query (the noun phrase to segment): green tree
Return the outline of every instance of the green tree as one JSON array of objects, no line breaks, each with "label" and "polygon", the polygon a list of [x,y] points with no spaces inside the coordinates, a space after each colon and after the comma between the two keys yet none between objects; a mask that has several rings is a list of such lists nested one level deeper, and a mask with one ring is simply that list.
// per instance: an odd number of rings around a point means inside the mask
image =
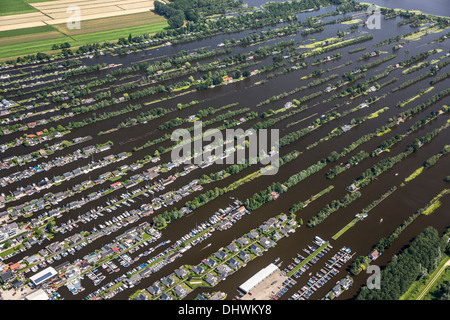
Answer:
[{"label": "green tree", "polygon": [[249,77],[251,74],[252,73],[248,70],[245,70],[242,74],[243,77]]},{"label": "green tree", "polygon": [[181,12],[178,13],[170,17],[167,21],[170,27],[170,28],[175,29],[182,27],[184,24],[185,17],[183,13]]}]

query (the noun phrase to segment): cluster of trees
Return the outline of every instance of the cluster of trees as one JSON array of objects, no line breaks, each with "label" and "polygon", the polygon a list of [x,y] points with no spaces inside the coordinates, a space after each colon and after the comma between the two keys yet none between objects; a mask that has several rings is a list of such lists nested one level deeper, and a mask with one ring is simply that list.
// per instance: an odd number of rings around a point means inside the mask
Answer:
[{"label": "cluster of trees", "polygon": [[324,0],[304,0],[306,1],[273,2],[269,2],[263,5],[264,9],[268,11],[272,15],[277,16],[284,13],[289,13],[291,14],[300,12],[305,10],[314,9],[318,9],[321,7],[326,7],[330,5],[330,1]]},{"label": "cluster of trees", "polygon": [[[208,176],[204,174],[200,179],[199,183],[204,184],[209,181],[215,181],[219,180],[223,178],[225,174],[231,175],[236,174],[247,168],[253,164],[247,159],[245,159],[245,163],[238,164],[234,164],[218,172],[212,173]],[[288,162],[292,161],[292,160],[296,159],[299,154],[297,151],[292,151],[279,159],[279,166],[281,166]],[[260,160],[259,157],[255,158],[257,164]]]},{"label": "cluster of trees", "polygon": [[108,91],[100,92],[94,95],[94,97],[93,97],[96,101],[111,97],[111,93],[108,89]]},{"label": "cluster of trees", "polygon": [[32,61],[41,61],[48,60],[52,57],[50,55],[43,53],[40,52],[36,54],[26,55],[21,57],[17,57],[16,60],[12,61],[7,61],[6,63],[20,64]]},{"label": "cluster of trees", "polygon": [[[344,17],[337,19],[324,20],[320,22],[316,22],[318,21],[311,18],[312,19],[307,19],[307,22],[308,26],[315,28],[321,28],[326,25],[335,24],[343,22],[352,20],[352,17],[350,16],[346,16],[348,17]],[[338,37],[340,33],[338,31]]]},{"label": "cluster of trees", "polygon": [[[82,82],[91,81],[96,81],[94,80],[98,78],[95,76],[87,78],[87,77],[63,81],[65,82],[56,82],[46,86],[42,86],[39,88],[27,91],[26,93],[28,94],[32,94],[39,93],[39,92],[47,90],[52,91],[57,89],[58,88],[64,88],[67,92],[71,89],[73,84],[82,83]],[[23,93],[19,90],[15,95],[19,96],[23,95]],[[14,94],[9,94],[8,97],[11,98],[15,96]],[[34,107],[38,106],[37,105],[36,101],[33,101]]]},{"label": "cluster of trees", "polygon": [[356,258],[350,266],[349,270],[351,274],[356,276],[357,275],[362,271],[367,269],[369,266],[369,260],[367,256],[358,256],[360,257]]},{"label": "cluster of trees", "polygon": [[[77,59],[73,59],[71,60],[65,60],[60,63],[62,66],[67,67],[78,66],[82,64],[82,61]],[[48,63],[50,64],[43,65],[41,69],[43,71],[54,71],[58,69],[58,64],[56,63]]]},{"label": "cluster of trees", "polygon": [[422,52],[408,59],[399,62],[399,65],[402,67],[408,66],[412,64],[429,56],[429,55],[437,53],[437,50],[435,49],[431,50],[430,50],[423,52]]},{"label": "cluster of trees", "polygon": [[90,66],[86,66],[82,68],[70,70],[64,72],[63,77],[66,78],[73,76],[75,76],[86,73],[94,72],[106,67],[108,65],[105,63],[100,63],[102,64],[97,64]]},{"label": "cluster of trees", "polygon": [[291,40],[289,40],[281,41],[271,46],[262,46],[255,50],[254,53],[254,58],[256,59],[260,59],[270,55],[274,53],[275,52],[281,51],[283,48],[290,47],[294,46],[295,42],[292,38]]},{"label": "cluster of trees", "polygon": [[[117,81],[117,78],[113,77],[114,76],[107,75],[106,77],[102,77],[99,79],[96,77],[91,78],[89,82],[85,84],[84,88],[90,88],[99,86]],[[73,86],[69,85],[65,87],[67,91],[72,91]],[[81,86],[77,86],[75,87],[77,90],[81,89]],[[70,98],[70,94],[69,92],[69,96]]]},{"label": "cluster of trees", "polygon": [[74,114],[80,114],[89,112],[105,108],[110,106],[118,102],[118,100],[114,98],[113,99],[100,101],[96,103],[86,106],[73,107],[72,109],[71,109]]},{"label": "cluster of trees", "polygon": [[326,57],[325,57],[321,59],[317,59],[312,62],[311,65],[316,65],[325,62],[337,59],[341,57],[342,56],[342,52],[341,54],[340,52],[333,55]]},{"label": "cluster of trees", "polygon": [[333,95],[342,97],[353,94],[360,94],[365,92],[369,89],[370,85],[369,86],[369,81],[365,81],[365,82],[358,83],[355,85],[347,87],[345,90],[341,90],[338,95]]},{"label": "cluster of trees", "polygon": [[[230,110],[225,113],[219,115],[213,118],[203,122],[203,125],[206,126],[210,125],[217,122],[223,122],[227,119],[231,118],[237,115],[250,111],[250,108],[242,108],[240,109],[234,110]],[[193,129],[193,127],[191,127],[187,129]]]},{"label": "cluster of trees", "polygon": [[105,113],[98,115],[97,116],[95,112],[91,117],[84,118],[83,120],[74,122],[69,122],[69,124],[65,127],[70,130],[77,128],[78,128],[100,121],[108,119],[112,117],[113,117],[135,111],[142,108],[143,107],[139,104],[135,105],[131,105],[127,106],[126,107],[119,110],[107,112],[103,112]]},{"label": "cluster of trees", "polygon": [[385,71],[379,74],[373,76],[369,78],[369,82],[373,82],[377,81],[382,78],[387,77],[394,69],[395,71],[395,67],[391,66],[388,66]]},{"label": "cluster of trees", "polygon": [[[409,109],[399,114],[398,117],[403,117],[401,118],[405,119],[410,116],[419,112],[434,104],[438,101],[450,94],[450,88],[448,88],[441,91],[425,101],[425,102],[415,107]],[[398,120],[396,119],[390,119],[390,122],[395,122]],[[442,108],[447,110],[447,108],[444,108],[445,106]]]},{"label": "cluster of trees", "polygon": [[312,129],[308,128],[302,128],[302,129],[292,132],[291,132],[284,136],[280,138],[279,144],[280,142],[280,147],[284,146],[289,145],[302,137],[308,133],[311,132]]},{"label": "cluster of trees", "polygon": [[153,86],[127,94],[124,94],[125,99],[128,100],[135,99],[139,99],[149,95],[153,95],[154,94],[163,92],[167,92],[169,90],[163,85],[159,85],[157,86]]},{"label": "cluster of trees", "polygon": [[432,156],[425,161],[423,165],[425,168],[428,167],[435,165],[439,159],[441,157],[445,155],[450,152],[450,145],[446,145],[438,154]]},{"label": "cluster of trees", "polygon": [[398,35],[394,37],[392,37],[390,38],[382,41],[372,46],[376,47],[381,46],[395,42],[396,42],[400,41],[403,37],[402,35]]},{"label": "cluster of trees", "polygon": [[450,76],[450,72],[445,72],[447,73],[444,73],[439,76],[434,78],[430,81],[430,85],[433,85],[437,83],[438,82],[442,81],[446,79]]},{"label": "cluster of trees", "polygon": [[362,193],[358,192],[359,191],[349,194],[347,194],[342,198],[338,200],[333,200],[328,204],[318,213],[309,220],[307,224],[308,227],[314,227],[322,222],[329,216],[333,213],[340,209],[340,208],[345,207],[360,197]]},{"label": "cluster of trees", "polygon": [[116,68],[110,71],[109,74],[113,76],[122,75],[128,73],[134,72],[148,68],[150,64],[147,62],[142,62],[140,63],[134,63],[127,67]]},{"label": "cluster of trees", "polygon": [[341,13],[356,12],[361,10],[365,10],[369,7],[368,6],[367,4],[363,4],[353,1],[332,1],[332,3],[337,5],[336,10],[336,12],[340,14]]},{"label": "cluster of trees", "polygon": [[[224,70],[218,70],[220,71],[216,71],[213,75],[211,71],[206,74],[205,73],[202,77],[202,81],[196,86],[196,90],[200,91],[201,90],[205,90],[209,88],[211,86],[219,85],[223,83],[223,78],[227,76],[226,71]],[[250,75],[250,71],[247,70],[246,69],[242,75],[245,77],[246,75],[247,77]]]},{"label": "cluster of trees", "polygon": [[137,124],[143,123],[147,121],[151,120],[164,115],[167,113],[167,110],[163,108],[159,107],[146,111],[141,113],[135,117],[133,118],[129,118],[126,120],[120,123],[117,127],[119,129],[131,126]]},{"label": "cluster of trees", "polygon": [[209,107],[204,109],[200,109],[197,113],[196,115],[199,119],[200,118],[206,117],[206,116],[215,114],[217,112],[225,110],[238,104],[236,103],[232,103],[218,108]]},{"label": "cluster of trees", "polygon": [[321,159],[307,168],[298,172],[287,179],[284,183],[285,186],[289,188],[294,186],[308,177],[313,174],[319,171],[327,165],[327,161],[325,159]]},{"label": "cluster of trees", "polygon": [[245,201],[245,206],[249,211],[255,210],[262,206],[264,204],[268,202],[273,200],[272,192],[276,192],[279,194],[283,193],[285,190],[280,182],[275,182],[265,189],[260,191],[259,193],[256,193],[251,197]]},{"label": "cluster of trees", "polygon": [[446,301],[450,300],[450,281],[446,281],[443,283],[438,285],[434,291],[430,293],[436,300],[446,300]]},{"label": "cluster of trees", "polygon": [[380,84],[377,83],[373,84],[377,87],[377,91],[378,90],[383,87],[395,82],[399,80],[398,79],[397,77],[392,77],[392,78]]},{"label": "cluster of trees", "polygon": [[271,64],[266,66],[266,65],[263,66],[259,69],[261,73],[264,72],[269,72],[275,69],[277,69],[286,65],[286,62],[282,61],[277,61]]},{"label": "cluster of trees", "polygon": [[[369,58],[373,57],[371,53],[367,52],[365,52],[359,59],[358,57],[358,61],[363,60],[369,59]],[[379,56],[381,52],[382,51],[376,50],[374,51],[375,55],[375,56]]]},{"label": "cluster of trees", "polygon": [[[340,87],[346,84],[349,84],[363,78],[365,78],[366,74],[364,73],[357,73],[350,71],[348,72],[346,72],[342,75],[343,79],[339,80],[336,84],[337,87]],[[336,95],[335,95],[336,97],[338,96]]]},{"label": "cluster of trees", "polygon": [[[416,130],[421,127],[433,120],[438,116],[439,116],[439,112],[432,111],[427,117],[427,118],[419,120],[412,125],[411,126],[408,130],[408,134],[409,133]],[[447,107],[444,112],[446,112],[448,111]]]},{"label": "cluster of trees", "polygon": [[305,29],[301,31],[301,35],[305,36],[310,34],[322,32],[324,29],[324,27],[322,26],[314,28],[306,29]]},{"label": "cluster of trees", "polygon": [[402,75],[405,75],[416,71],[422,68],[424,68],[430,66],[430,62],[428,61],[423,61],[425,62],[418,63],[418,64],[411,67],[402,71]]},{"label": "cluster of trees", "polygon": [[359,300],[398,300],[409,288],[413,282],[428,275],[428,273],[436,268],[441,258],[446,246],[446,239],[439,237],[437,230],[431,227],[427,227],[424,231],[419,234],[403,252],[393,258],[381,272],[381,278],[380,289],[376,290],[371,290],[367,287],[363,287],[355,299]]},{"label": "cluster of trees", "polygon": [[334,111],[331,112],[326,114],[324,117],[317,118],[310,124],[314,127],[318,127],[331,120],[341,117],[341,116],[338,112]]},{"label": "cluster of trees", "polygon": [[242,1],[234,0],[228,0],[219,2],[211,0],[194,1],[188,0],[176,0],[170,3],[166,3],[158,1],[154,1],[154,12],[167,18],[169,26],[174,29],[182,27],[185,21],[198,22],[201,20],[203,15],[224,14],[227,8],[236,8],[242,6]]},{"label": "cluster of trees", "polygon": [[376,164],[361,174],[354,182],[354,184],[359,186],[360,188],[368,184],[379,176],[379,175],[393,167],[396,164],[400,162],[409,155],[418,150],[423,144],[427,143],[439,133],[440,129],[439,128],[430,132],[418,139],[415,139],[412,144],[408,146],[407,150],[395,156],[389,157],[381,160]]},{"label": "cluster of trees", "polygon": [[[359,153],[353,156],[348,160],[346,164],[353,166],[357,165],[359,162],[369,157],[369,153],[363,150],[362,149]],[[342,172],[346,170],[346,166],[342,166],[338,165],[334,167],[336,168],[331,169],[327,172],[326,177],[328,179],[332,179],[337,175]]]},{"label": "cluster of trees", "polygon": [[[186,69],[190,69],[192,67],[190,62],[194,61],[231,53],[231,48],[218,49],[214,50],[209,50],[205,48],[200,48],[195,51],[195,55],[184,50],[181,51],[170,58],[166,57],[155,63],[148,65],[146,69],[148,75],[153,75],[158,71],[162,71],[167,70],[173,68],[179,68],[184,65]],[[236,55],[225,59],[229,62],[234,61],[244,55]],[[201,67],[198,69],[204,71]],[[216,67],[218,65],[212,65]]]},{"label": "cluster of trees", "polygon": [[305,105],[288,113],[276,118],[271,118],[268,120],[259,122],[254,125],[253,124],[253,129],[256,130],[265,129],[273,125],[278,122],[283,120],[296,114],[306,110],[308,107]]},{"label": "cluster of trees", "polygon": [[129,82],[131,83],[126,83],[116,87],[114,90],[114,93],[120,93],[124,91],[133,89],[139,86],[140,85],[136,82]]},{"label": "cluster of trees", "polygon": [[[133,151],[136,152],[149,147],[165,141],[170,139],[172,135],[167,133],[162,136],[158,138],[151,140],[148,141],[144,144],[139,147],[135,147],[134,146]],[[158,150],[159,153],[163,153],[165,150],[165,149],[162,145]]]},{"label": "cluster of trees", "polygon": [[291,23],[286,26],[283,26],[275,28],[270,28],[267,30],[262,30],[260,34],[254,33],[243,37],[237,40],[233,37],[231,40],[225,39],[223,43],[227,46],[231,45],[235,45],[237,44],[245,46],[245,45],[254,44],[273,38],[292,34],[296,34],[301,26],[300,22],[296,24]]},{"label": "cluster of trees", "polygon": [[66,42],[59,44],[53,44],[51,48],[52,50],[56,50],[65,48],[69,48],[71,47],[70,43]]},{"label": "cluster of trees", "polygon": [[[174,5],[167,4],[159,1],[154,1],[154,12],[165,17],[168,19],[168,23],[171,28],[179,28],[183,26],[186,18],[187,18],[185,13],[183,10],[175,8]],[[188,14],[189,18],[196,22],[199,18],[197,12],[193,10],[189,10]]]},{"label": "cluster of trees", "polygon": [[294,89],[288,92],[284,92],[280,94],[271,96],[270,98],[264,100],[257,104],[257,106],[261,106],[267,104],[272,103],[288,96],[294,94],[303,90],[307,88],[306,86],[302,86],[300,87],[294,88]]},{"label": "cluster of trees", "polygon": [[387,61],[395,58],[396,56],[395,54],[391,54],[381,59],[379,59],[375,61],[359,66],[360,69],[362,70],[366,70],[379,65]]},{"label": "cluster of trees", "polygon": [[158,127],[159,130],[164,130],[172,128],[180,125],[184,123],[187,120],[178,117],[176,118],[174,118],[165,122],[159,126]]},{"label": "cluster of trees", "polygon": [[436,64],[433,64],[431,67],[431,71],[435,74],[440,70],[442,69],[449,64],[450,64],[450,60],[448,59],[445,60]]},{"label": "cluster of trees", "polygon": [[370,35],[362,36],[355,38],[347,40],[346,40],[336,43],[320,48],[316,48],[312,53],[304,53],[303,56],[306,57],[310,55],[314,55],[313,56],[322,54],[331,51],[342,48],[347,46],[366,41],[373,39],[373,35],[371,33]]},{"label": "cluster of trees", "polygon": [[194,198],[193,200],[186,203],[186,205],[189,209],[194,210],[199,207],[202,206],[207,203],[224,194],[226,189],[222,188],[214,187],[216,188],[207,191]]},{"label": "cluster of trees", "polygon": [[409,86],[424,79],[433,75],[431,70],[428,71],[423,73],[416,77],[412,79],[410,79],[402,83],[398,86],[392,89],[392,93],[393,92],[400,90]]},{"label": "cluster of trees", "polygon": [[301,201],[294,204],[293,205],[289,210],[289,213],[293,214],[299,210],[303,209],[305,206],[306,205],[324,194],[329,192],[330,190],[334,188],[335,187],[331,185],[325,189],[321,191],[316,195],[312,195],[309,200],[305,201]]},{"label": "cluster of trees", "polygon": [[189,102],[184,104],[180,103],[177,104],[177,109],[180,110],[190,107],[199,103],[199,101],[195,100],[193,100]]},{"label": "cluster of trees", "polygon": [[357,52],[366,50],[366,47],[361,47],[353,49],[352,49],[347,52],[350,54],[355,53]]}]

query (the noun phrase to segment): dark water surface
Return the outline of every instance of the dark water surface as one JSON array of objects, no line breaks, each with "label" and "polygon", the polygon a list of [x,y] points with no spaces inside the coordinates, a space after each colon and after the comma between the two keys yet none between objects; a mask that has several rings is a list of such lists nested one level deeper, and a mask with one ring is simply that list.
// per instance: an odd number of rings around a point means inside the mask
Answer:
[{"label": "dark water surface", "polygon": [[[264,176],[206,204],[187,217],[174,221],[164,231],[160,241],[169,240],[176,241],[199,223],[206,221],[218,208],[223,208],[232,202],[231,196],[243,201],[276,181],[283,182],[292,175],[325,157],[334,150],[339,152],[362,135],[372,132],[402,111],[419,104],[449,86],[449,80],[438,82],[432,91],[400,109],[395,104],[414,95],[419,90],[428,86],[428,78],[399,91],[391,93],[392,88],[398,85],[398,81],[381,89],[374,95],[379,96],[385,93],[389,95],[368,108],[362,109],[338,120],[334,120],[279,151],[281,155],[296,150],[305,152],[295,160],[283,166],[275,176]],[[264,84],[255,86],[255,82],[266,78],[266,73],[234,84],[189,94],[147,106],[136,112],[74,130],[64,139],[90,135],[96,139],[62,151],[58,151],[47,160],[95,143],[101,143],[111,140],[116,144],[107,152],[99,154],[96,158],[131,150],[160,135],[157,126],[174,117],[173,113],[151,121],[146,125],[140,125],[101,136],[96,134],[114,127],[127,118],[154,107],[174,108],[177,104],[197,100],[202,101],[196,106],[175,113],[179,117],[186,117],[205,107],[217,107],[236,102],[240,104],[232,109],[249,107],[260,114],[265,111],[281,108],[285,102],[325,89],[327,82],[267,105],[256,108],[256,104],[272,96],[307,84],[312,79],[300,80],[315,69],[311,67],[275,77]],[[345,188],[363,172],[381,159],[403,152],[415,139],[445,124],[448,119],[448,114],[433,121],[392,147],[390,153],[384,153],[375,158],[369,158],[330,181],[325,178],[325,173],[335,165],[331,164],[290,189],[278,199],[245,216],[231,228],[225,231],[216,231],[209,239],[193,248],[177,260],[141,282],[138,286],[118,294],[113,299],[126,299],[135,290],[145,288],[183,264],[196,265],[220,248],[257,227],[266,220],[282,212],[286,213],[293,204],[306,199],[333,184],[333,190],[297,213],[305,223],[328,203],[345,195]],[[429,143],[374,181],[362,190],[362,197],[333,214],[317,227],[311,228],[303,226],[287,238],[281,239],[277,245],[211,289],[195,289],[186,299],[193,298],[202,291],[225,291],[230,299],[235,296],[237,287],[258,271],[279,257],[284,269],[298,253],[305,254],[301,250],[311,243],[316,234],[327,241],[360,211],[394,185],[398,185],[427,159],[441,150],[450,140],[450,131],[444,130]],[[343,246],[349,246],[356,255],[366,255],[380,238],[388,235],[406,219],[448,186],[442,179],[449,174],[450,160],[447,156],[388,198],[370,212],[369,216],[330,244],[334,247],[311,271],[319,270],[333,253]],[[383,30],[360,29],[353,36],[373,32],[373,41],[355,44],[330,53],[343,52],[340,59],[320,65],[325,70],[353,60],[351,65],[325,73],[323,77],[336,73],[340,76],[329,82],[334,84],[343,73],[368,61],[355,61],[362,53],[348,54],[348,50],[364,46],[370,51],[371,45],[395,35],[411,32],[409,26],[397,27],[398,18],[383,21]],[[376,263],[381,266],[385,264],[427,226],[434,226],[441,234],[450,223],[449,197],[442,200],[442,206],[429,216],[421,216],[405,230],[390,249],[385,251]],[[357,97],[346,106],[347,98],[339,98],[331,102],[322,102],[329,97],[325,94],[307,102],[309,109],[276,124],[281,136],[304,127],[338,103],[342,105],[339,112],[353,108],[363,102],[368,96]],[[190,51],[200,47],[215,49],[224,39],[239,38],[248,35],[250,30],[238,34],[223,35],[179,45],[150,50],[144,54],[146,58],[158,58],[185,50]],[[448,103],[448,99],[436,104],[384,135],[374,138],[338,161],[343,163],[360,150],[371,152],[384,140],[407,131],[410,125],[437,110],[440,105]],[[397,57],[367,71],[365,79],[381,72],[387,67],[430,48],[428,42],[439,37],[442,33],[427,36],[405,46],[409,52],[397,51]],[[369,114],[383,107],[390,107],[377,118],[371,119],[342,135],[324,142],[309,151],[306,146],[325,136],[337,126],[349,123],[351,119]],[[434,5],[441,8],[441,15],[448,9],[448,1],[425,2],[421,1],[386,1],[376,0],[377,4],[393,3],[394,8],[409,4],[405,9],[416,9],[432,13],[431,9]],[[34,175],[26,183],[36,183],[46,176],[50,178],[84,165],[92,159],[82,159],[75,163]],[[268,41],[266,45],[291,38],[300,41],[310,38],[321,39],[336,36],[337,29],[346,30],[346,25],[325,26],[325,31],[306,37],[300,35]],[[141,61],[143,52],[120,57],[99,57],[85,63],[121,63],[125,66]],[[158,146],[135,152],[130,158],[90,173],[91,179],[126,163],[131,163],[153,152]],[[201,175],[218,171],[225,166],[214,165],[204,169],[198,169],[169,186],[175,190]],[[103,237],[79,251],[76,255],[81,257],[110,242],[119,234],[132,227],[128,226],[115,233]],[[256,170],[256,165],[233,176],[206,186],[204,191],[216,187],[224,187]],[[58,219],[58,225],[99,205],[103,205],[107,199],[101,198]],[[59,291],[65,299],[79,299],[96,290],[89,279],[82,282],[86,290],[75,297],[63,287]],[[320,299],[347,272],[341,267],[341,272],[313,295],[311,299]],[[365,281],[365,275],[357,276],[352,288],[338,299],[352,299]],[[3,158],[16,154],[24,154],[40,149],[40,145],[31,148],[21,147],[13,148],[2,154]],[[401,70],[394,71],[386,78],[379,80],[380,84],[395,76],[404,81],[415,77],[426,69],[405,76],[401,76]],[[86,231],[126,209],[123,207],[113,213],[82,226]],[[444,50],[426,59],[438,59],[449,50],[448,40],[432,46]],[[282,299],[286,299],[307,282],[305,275]],[[29,251],[15,256],[11,261],[17,261],[38,252],[39,248],[34,247]],[[57,205],[63,205],[97,190],[97,186]],[[64,182],[59,186],[54,186],[47,191],[55,193],[65,190],[69,184]],[[233,53],[255,51],[257,46],[243,48],[233,47]],[[331,7],[319,11],[300,14],[300,18],[331,11]],[[78,229],[65,234],[57,234],[52,241],[62,241]],[[149,102],[163,94],[132,101],[133,104]],[[392,44],[376,48],[385,52],[381,57],[391,53]],[[288,128],[287,124],[313,115],[310,119]],[[83,114],[59,122],[63,124],[82,119]],[[70,186],[89,178],[84,175],[71,180]],[[192,199],[195,195],[190,195],[174,206],[180,208],[184,202]],[[17,182],[8,186],[8,190],[14,190],[24,182]],[[132,206],[137,208],[148,200],[143,197]],[[242,127],[249,128],[260,119],[253,119]],[[102,285],[115,279],[115,274],[107,276]],[[163,163],[170,161],[170,153],[161,157]],[[120,109],[124,104],[108,107],[108,111]],[[7,136],[9,141],[23,134],[15,133]],[[263,2],[248,0],[248,5],[258,5]],[[113,192],[109,198],[118,197],[123,191]],[[328,54],[306,59],[309,63]],[[69,256],[56,263],[74,260],[73,256]],[[15,172],[17,168],[1,171],[7,174]],[[263,60],[264,65],[272,63],[270,57]],[[161,251],[163,247],[150,254],[147,259]],[[25,202],[21,200],[8,205],[15,205]],[[148,164],[137,173],[154,165]],[[128,269],[121,267],[120,275]],[[212,243],[211,247],[203,248],[207,243]],[[171,173],[160,175],[165,178]]]}]

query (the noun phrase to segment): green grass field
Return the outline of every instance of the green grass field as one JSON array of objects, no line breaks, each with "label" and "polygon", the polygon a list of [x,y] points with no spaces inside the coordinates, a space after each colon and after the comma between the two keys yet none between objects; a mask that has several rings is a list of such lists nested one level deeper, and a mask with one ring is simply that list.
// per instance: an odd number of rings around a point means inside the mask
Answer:
[{"label": "green grass field", "polygon": [[151,34],[161,31],[168,26],[167,22],[164,20],[146,24],[109,30],[69,36],[62,33],[52,26],[47,26],[0,32],[0,59],[4,60],[15,57],[40,52],[51,52],[51,48],[53,44],[60,44],[66,42],[70,43],[72,48],[91,43],[102,43],[108,41],[115,41],[122,37],[126,38],[130,33],[134,36],[146,33]]},{"label": "green grass field", "polygon": [[51,26],[47,25],[46,26],[42,26],[29,28],[26,28],[14,30],[0,31],[0,39],[9,38],[19,36],[29,35],[33,34],[49,32],[57,30]]},{"label": "green grass field", "polygon": [[[96,43],[113,42],[122,37],[127,38],[130,33],[134,36],[149,34],[154,34],[167,28],[168,24],[166,19],[150,11],[119,16],[88,20],[81,21],[81,28],[73,30],[67,28],[66,24],[49,25],[4,31],[0,31],[0,60],[4,60],[3,61],[30,54],[35,54],[39,52],[52,53],[51,49],[53,45],[68,42],[73,49],[85,44]],[[0,15],[10,15],[31,12],[39,12],[27,3],[41,2],[45,0],[0,0]]]},{"label": "green grass field", "polygon": [[38,10],[26,3],[26,1],[20,0],[1,0],[0,3],[0,16],[10,15],[17,14],[29,13],[33,12],[37,12]]},{"label": "green grass field", "polygon": [[349,229],[355,225],[360,219],[361,218],[355,218],[351,221],[334,235],[333,237],[332,235],[332,239],[335,240],[338,238]]},{"label": "green grass field", "polygon": [[55,0],[23,0],[23,2],[28,3],[37,3],[42,2],[53,1],[57,1]]}]

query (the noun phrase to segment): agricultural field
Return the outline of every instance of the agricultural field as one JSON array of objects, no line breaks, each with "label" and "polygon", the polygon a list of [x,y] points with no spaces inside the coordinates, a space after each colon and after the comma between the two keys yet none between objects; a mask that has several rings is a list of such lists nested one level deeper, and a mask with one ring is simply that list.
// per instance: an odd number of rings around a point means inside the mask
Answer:
[{"label": "agricultural field", "polygon": [[[389,33],[366,28],[366,5],[349,1],[338,5],[328,0],[300,2],[269,2],[256,8],[232,0],[217,2],[184,2],[185,10],[171,8],[180,0],[155,6],[155,11],[83,20],[81,30],[71,30],[64,23],[0,31],[0,152],[0,269],[2,297],[16,299],[14,286],[28,290],[41,289],[48,299],[83,300],[141,300],[248,299],[254,287],[243,291],[246,281],[263,269],[281,273],[284,280],[257,296],[273,300],[363,299],[368,298],[365,271],[370,265],[387,266],[397,254],[405,264],[412,253],[405,249],[414,237],[413,250],[425,243],[434,250],[421,250],[419,259],[411,262],[411,268],[399,274],[395,267],[385,268],[407,283],[413,283],[418,274],[426,276],[434,259],[449,248],[444,239],[450,225],[449,156],[450,19],[414,14],[408,11],[383,9],[382,25]],[[56,20],[61,18],[66,1],[29,3]],[[92,16],[107,5],[138,11],[136,2],[88,1]],[[396,299],[406,293],[398,286],[386,292]]]},{"label": "agricultural field", "polygon": [[130,33],[133,35],[140,35],[145,33],[154,34],[167,28],[167,23],[165,19],[150,12],[146,12],[122,16],[97,19],[82,21],[82,29],[69,30],[66,24],[58,24],[4,31],[0,31],[0,59],[5,59],[22,55],[40,52],[45,52],[50,53],[53,44],[61,44],[67,42],[73,47],[77,47],[83,45],[97,42],[116,41],[121,37],[127,37]]},{"label": "agricultural field", "polygon": [[29,5],[27,1],[19,0],[5,0],[0,3],[0,16],[5,16],[9,15],[22,14],[26,13],[37,12],[38,10],[33,7],[34,6]]},{"label": "agricultural field", "polygon": [[[73,47],[97,42],[114,41],[121,37],[126,37],[131,33],[136,36],[144,33],[153,34],[163,30],[168,27],[166,19],[150,11],[153,7],[153,1],[136,1],[130,0],[112,1],[67,1],[55,0],[53,1],[33,1],[29,4],[23,3],[24,7],[29,7],[30,13],[20,12],[14,9],[20,1],[13,1],[14,5],[7,3],[1,3],[6,7],[11,9],[8,14],[0,22],[0,59],[9,58],[32,53],[43,52],[49,53],[53,44],[61,44],[67,42]],[[66,23],[68,18],[72,13],[66,11],[69,5],[77,5],[80,9],[80,29],[70,29]]]}]

